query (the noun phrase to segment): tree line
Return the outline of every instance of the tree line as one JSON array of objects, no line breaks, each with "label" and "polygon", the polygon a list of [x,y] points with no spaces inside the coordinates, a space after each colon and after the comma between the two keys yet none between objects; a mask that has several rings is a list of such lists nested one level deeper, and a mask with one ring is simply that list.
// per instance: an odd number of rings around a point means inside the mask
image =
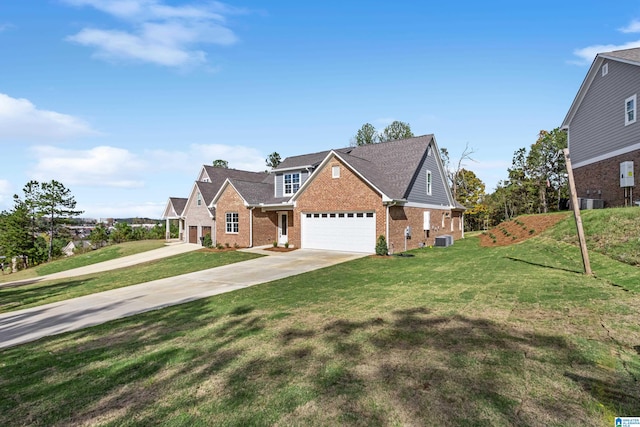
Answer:
[{"label": "tree line", "polygon": [[[10,258],[20,258],[20,268],[41,264],[63,255],[63,249],[69,241],[80,240],[68,226],[76,224],[75,218],[84,212],[76,209],[76,201],[70,190],[59,181],[41,182],[31,180],[23,187],[22,195],[13,195],[13,208],[0,212],[0,255]],[[122,221],[109,230],[104,224],[98,224],[86,239],[96,248],[112,243],[118,243],[131,240],[156,239],[164,238],[165,230],[160,222],[150,229],[142,227],[133,227]]]}]

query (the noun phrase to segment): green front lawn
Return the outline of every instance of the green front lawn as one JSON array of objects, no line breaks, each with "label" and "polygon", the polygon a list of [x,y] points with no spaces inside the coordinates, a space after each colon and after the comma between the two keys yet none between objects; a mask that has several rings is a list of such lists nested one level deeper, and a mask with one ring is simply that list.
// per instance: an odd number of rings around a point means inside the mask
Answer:
[{"label": "green front lawn", "polygon": [[99,292],[192,272],[252,259],[261,255],[236,251],[220,252],[199,250],[116,270],[91,274],[75,277],[37,282],[33,284],[14,287],[0,287],[0,313],[32,307]]},{"label": "green front lawn", "polygon": [[144,240],[140,241],[128,242],[108,246],[82,254],[77,254],[70,257],[66,257],[12,274],[8,274],[8,268],[6,274],[0,274],[0,283],[14,281],[23,280],[64,271],[97,263],[160,248],[165,246],[165,240]]},{"label": "green front lawn", "polygon": [[578,248],[541,237],[511,247],[479,248],[476,237],[456,242],[453,247],[416,250],[414,258],[367,258],[187,304],[150,312],[95,327],[0,351],[0,425],[221,426],[316,425],[445,425],[594,426],[613,425],[614,416],[640,415],[640,269],[593,253],[592,263],[598,277],[583,277]]}]

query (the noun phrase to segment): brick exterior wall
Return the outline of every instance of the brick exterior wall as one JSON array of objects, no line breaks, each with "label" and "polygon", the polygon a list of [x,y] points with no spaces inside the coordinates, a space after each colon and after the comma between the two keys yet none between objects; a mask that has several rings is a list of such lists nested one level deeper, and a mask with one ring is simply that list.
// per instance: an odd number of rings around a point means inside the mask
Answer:
[{"label": "brick exterior wall", "polygon": [[[460,212],[453,212],[447,209],[429,209],[412,207],[392,206],[389,210],[390,219],[389,224],[389,237],[388,246],[390,251],[399,252],[404,251],[404,234],[407,226],[412,227],[411,239],[407,239],[407,249],[414,249],[420,247],[421,243],[427,246],[433,246],[435,243],[435,238],[444,235],[452,235],[456,241],[462,237],[462,231],[460,228],[462,217]],[[424,229],[424,211],[431,211],[430,224],[431,228],[428,233]]]},{"label": "brick exterior wall", "polygon": [[619,207],[625,205],[624,194],[624,189],[620,187],[620,163],[627,161],[634,161],[634,174],[636,185],[633,189],[634,196],[634,200],[640,200],[640,182],[637,181],[640,177],[640,149],[632,152],[618,156],[585,166],[573,169],[576,186],[577,196],[582,198],[603,199],[605,202],[605,207]]},{"label": "brick exterior wall", "polygon": [[[385,234],[385,208],[382,204],[382,197],[346,167],[335,157],[318,171],[315,178],[296,201],[296,206],[290,226],[289,242],[297,247],[301,246],[300,214],[304,212],[359,211],[375,211],[376,219],[376,237]],[[340,166],[340,178],[332,178],[332,168],[336,165]]]},{"label": "brick exterior wall", "polygon": [[277,233],[278,221],[276,213],[272,211],[262,212],[259,208],[253,210],[253,246],[271,245],[277,238]]},{"label": "brick exterior wall", "polygon": [[186,207],[185,212],[185,220],[183,237],[185,242],[188,242],[189,238],[189,227],[193,226],[197,227],[197,234],[196,243],[200,244],[200,237],[203,237],[202,227],[215,227],[215,220],[211,216],[207,207],[203,200],[200,206],[197,205],[197,199],[196,194],[197,190],[196,188]]},{"label": "brick exterior wall", "polygon": [[[250,232],[249,221],[250,213],[248,208],[244,205],[244,201],[232,186],[228,185],[216,203],[216,242],[224,245],[228,244],[233,247],[235,245],[242,247],[248,247],[250,243]],[[226,233],[226,213],[234,212],[238,213],[239,224],[238,229],[238,233]]]}]

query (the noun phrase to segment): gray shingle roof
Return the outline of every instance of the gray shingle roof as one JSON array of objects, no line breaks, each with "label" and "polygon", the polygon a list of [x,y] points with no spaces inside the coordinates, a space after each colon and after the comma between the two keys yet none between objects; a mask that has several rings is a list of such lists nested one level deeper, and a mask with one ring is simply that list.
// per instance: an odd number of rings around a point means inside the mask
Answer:
[{"label": "gray shingle roof", "polygon": [[[314,167],[318,165],[324,160],[331,150],[327,150],[321,152],[306,154],[296,156],[286,157],[278,167],[273,169],[275,171],[292,168],[307,166],[312,166]],[[349,147],[345,148],[334,149],[333,151],[347,153],[354,149]]]},{"label": "gray shingle roof", "polygon": [[215,184],[207,182],[200,181],[196,181],[196,185],[203,198],[204,204],[207,205],[211,202],[219,189],[220,186],[216,186]]},{"label": "gray shingle roof", "polygon": [[[349,154],[340,154],[346,161],[351,164],[368,180],[388,196],[394,199],[402,199],[407,197],[412,183],[434,135],[430,134],[412,138],[354,147]],[[354,157],[365,161],[354,161]]]},{"label": "gray shingle roof", "polygon": [[189,199],[185,198],[171,197],[169,199],[172,206],[178,216],[180,216],[183,212],[186,206],[187,200]]},{"label": "gray shingle roof", "polygon": [[274,188],[273,184],[260,182],[260,183],[235,179],[231,179],[229,180],[247,203],[251,205],[258,205],[273,197],[274,193]]},{"label": "gray shingle roof", "polygon": [[608,52],[601,53],[600,55],[603,56],[621,59],[624,60],[636,62],[640,65],[640,48],[633,48],[631,49],[627,49]]},{"label": "gray shingle roof", "polygon": [[227,178],[234,179],[238,179],[251,182],[263,182],[270,175],[266,172],[253,172],[241,170],[215,167],[207,165],[203,165],[211,181],[216,187],[216,193]]}]

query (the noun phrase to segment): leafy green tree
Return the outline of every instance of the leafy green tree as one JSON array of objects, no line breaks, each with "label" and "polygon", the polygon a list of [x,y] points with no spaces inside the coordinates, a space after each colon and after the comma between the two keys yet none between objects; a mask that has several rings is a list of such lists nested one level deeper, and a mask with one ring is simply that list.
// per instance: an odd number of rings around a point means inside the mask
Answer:
[{"label": "leafy green tree", "polygon": [[374,126],[369,123],[365,123],[357,132],[351,143],[352,146],[360,146],[369,144],[373,144],[378,142],[378,137],[377,132]]},{"label": "leafy green tree", "polygon": [[266,166],[267,166],[273,169],[277,167],[282,161],[280,156],[278,152],[273,152],[267,157],[266,162]]},{"label": "leafy green tree", "polygon": [[3,211],[0,215],[0,248],[2,248],[2,254],[10,258],[13,257],[31,257],[34,253],[35,238],[30,232],[30,223],[31,223],[29,207],[22,201],[18,198],[14,196],[15,207],[10,211]]},{"label": "leafy green tree", "polygon": [[527,166],[533,185],[537,187],[539,202],[539,210],[546,213],[550,207],[557,210],[560,199],[568,195],[568,188],[567,184],[568,180],[564,155],[560,151],[567,147],[567,134],[558,128],[556,128],[549,132],[544,130],[540,131],[538,139],[531,147],[527,159]]},{"label": "leafy green tree", "polygon": [[463,168],[456,176],[457,201],[467,208],[464,215],[465,223],[465,229],[472,230],[478,230],[483,228],[488,210],[484,202],[485,192],[485,184],[471,171]]},{"label": "leafy green tree", "polygon": [[120,243],[131,240],[132,236],[132,228],[125,222],[119,222],[114,225],[114,229],[110,232],[109,239],[111,243]]},{"label": "leafy green tree", "polygon": [[105,245],[109,238],[107,230],[103,223],[98,223],[89,235],[89,239],[93,247],[99,248]]},{"label": "leafy green tree", "polygon": [[220,159],[217,159],[212,162],[213,167],[222,168],[228,169],[228,161]]},{"label": "leafy green tree", "polygon": [[75,210],[76,204],[75,198],[71,194],[70,190],[66,188],[63,184],[55,180],[40,184],[40,193],[37,202],[38,213],[48,221],[48,227],[50,235],[48,257],[49,262],[52,258],[53,254],[53,243],[58,231],[58,228],[62,220],[77,216],[84,212],[80,210]]},{"label": "leafy green tree", "polygon": [[389,141],[405,139],[409,138],[414,137],[409,124],[401,121],[394,121],[383,130],[381,134],[379,134],[378,138],[380,142],[384,142]]}]

